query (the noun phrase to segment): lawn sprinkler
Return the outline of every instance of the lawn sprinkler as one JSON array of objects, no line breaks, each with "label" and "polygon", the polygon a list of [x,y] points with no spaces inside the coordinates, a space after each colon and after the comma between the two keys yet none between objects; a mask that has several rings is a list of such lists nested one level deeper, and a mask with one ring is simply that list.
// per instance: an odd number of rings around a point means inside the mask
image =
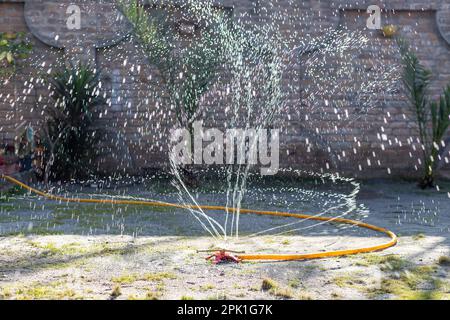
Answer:
[{"label": "lawn sprinkler", "polygon": [[243,251],[237,251],[222,249],[213,249],[209,250],[197,250],[197,253],[202,252],[212,252],[214,253],[210,255],[205,258],[205,260],[210,261],[211,259],[213,264],[218,264],[232,262],[237,263],[241,262],[241,258],[240,260],[238,256],[234,255],[234,253],[246,253]]}]

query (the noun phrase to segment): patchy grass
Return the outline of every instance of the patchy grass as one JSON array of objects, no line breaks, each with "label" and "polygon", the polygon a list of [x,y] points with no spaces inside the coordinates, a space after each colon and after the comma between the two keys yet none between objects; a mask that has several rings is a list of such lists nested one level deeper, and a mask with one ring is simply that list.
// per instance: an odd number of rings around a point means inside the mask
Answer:
[{"label": "patchy grass", "polygon": [[272,289],[277,288],[278,286],[277,282],[275,280],[268,278],[264,278],[261,285],[261,290],[264,291],[268,291]]},{"label": "patchy grass", "polygon": [[380,288],[370,289],[368,292],[370,297],[375,298],[380,295],[389,294],[394,296],[399,299],[408,300],[449,299],[450,295],[447,291],[443,282],[433,277],[433,273],[437,270],[437,266],[419,266],[410,268],[401,273],[399,277],[389,277],[382,279]]},{"label": "patchy grass", "polygon": [[296,279],[290,279],[288,283],[289,287],[294,288],[294,289],[299,288],[301,284],[300,280]]},{"label": "patchy grass", "polygon": [[[150,212],[154,213],[167,212],[174,212],[173,208],[150,208],[147,206],[113,206],[105,204],[66,204],[46,203],[41,206],[31,208],[28,200],[24,200],[5,195],[0,202],[0,220],[7,219],[5,222],[16,222],[21,222],[21,226],[19,226],[7,235],[15,235],[20,232],[29,235],[40,235],[61,234],[61,230],[71,229],[80,232],[93,229],[97,232],[101,230],[105,231],[105,226],[111,229],[107,232],[118,233],[131,233],[135,231],[133,227],[129,227],[125,223],[125,230],[120,230],[121,227],[112,221],[113,216],[125,219],[129,217],[138,217],[144,224],[150,221],[160,221],[162,214],[150,214]],[[29,215],[22,215],[23,211],[34,211],[38,212],[44,210],[48,212],[44,222],[39,217],[30,219]],[[27,225],[31,222],[36,225],[31,229],[28,229]],[[9,216],[1,215],[1,213],[12,213]],[[168,216],[164,219],[177,219]],[[179,232],[187,232],[184,229]]]},{"label": "patchy grass", "polygon": [[13,231],[2,234],[2,236],[12,237],[14,236],[19,237],[23,237],[29,235],[47,236],[56,235],[60,235],[65,234],[61,231],[53,230],[49,230],[49,229],[46,224],[41,226],[33,226],[32,230],[25,229],[27,230]]},{"label": "patchy grass", "polygon": [[297,296],[298,301],[299,300],[314,300],[314,296],[312,294],[305,292],[303,292],[301,293]]},{"label": "patchy grass", "polygon": [[146,273],[142,278],[143,280],[155,282],[160,282],[166,279],[175,279],[177,278],[175,274],[167,272],[159,272],[157,273]]},{"label": "patchy grass", "polygon": [[218,293],[215,295],[207,297],[207,300],[227,300],[228,298],[228,297],[225,293],[221,292],[223,293]]},{"label": "patchy grass", "polygon": [[450,266],[450,257],[448,256],[440,256],[438,260],[438,264],[442,266]]},{"label": "patchy grass", "polygon": [[412,238],[413,240],[417,241],[425,238],[425,235],[423,233],[419,233],[412,236]]},{"label": "patchy grass", "polygon": [[354,265],[361,266],[366,266],[375,265],[379,266],[382,271],[400,271],[407,267],[410,263],[398,255],[391,254],[387,255],[369,254],[359,255],[360,259]]},{"label": "patchy grass", "polygon": [[274,288],[270,290],[270,292],[271,294],[277,297],[285,299],[292,299],[294,296],[294,294],[292,290],[288,288]]},{"label": "patchy grass", "polygon": [[367,254],[356,264],[365,266],[376,265],[388,275],[382,279],[380,284],[375,288],[369,288],[363,277],[350,274],[338,275],[331,282],[342,288],[345,287],[353,288],[366,293],[371,298],[378,298],[385,295],[398,299],[412,300],[423,299],[443,299],[450,296],[446,287],[446,283],[433,277],[438,267],[437,265],[415,265],[396,255],[386,255],[382,256],[371,254]]},{"label": "patchy grass", "polygon": [[293,291],[289,288],[281,287],[275,280],[268,278],[264,278],[261,285],[261,290],[263,291],[267,291],[273,296],[285,299],[290,299],[294,297],[294,295]]},{"label": "patchy grass", "polygon": [[122,274],[121,276],[115,277],[112,278],[111,281],[118,284],[129,284],[133,283],[138,280],[138,276],[135,274]]},{"label": "patchy grass", "polygon": [[111,297],[111,298],[115,299],[121,295],[122,294],[121,291],[121,286],[117,284],[113,287],[113,289],[110,295]]},{"label": "patchy grass", "polygon": [[44,252],[48,255],[67,255],[82,254],[87,252],[86,248],[83,248],[80,244],[76,243],[65,244],[61,246],[57,246],[56,244],[52,242],[46,243],[42,243],[34,241],[28,241],[28,244],[33,247],[37,249],[44,250]]},{"label": "patchy grass", "polygon": [[332,282],[333,283],[339,287],[343,288],[346,287],[350,288],[359,289],[361,290],[366,284],[364,280],[362,279],[360,274],[348,274],[340,275],[336,277],[331,280]]},{"label": "patchy grass", "polygon": [[206,285],[201,285],[200,288],[200,290],[205,291],[211,290],[215,289],[215,286],[212,284],[204,284]]},{"label": "patchy grass", "polygon": [[10,289],[5,287],[0,287],[0,299],[9,299],[12,295],[12,293]]},{"label": "patchy grass", "polygon": [[110,280],[113,282],[123,284],[130,284],[139,281],[161,282],[167,279],[176,279],[176,275],[172,273],[166,272],[158,272],[154,273],[146,273],[142,275],[139,275],[135,273],[127,274],[123,274],[117,277],[114,277]]},{"label": "patchy grass", "polygon": [[18,186],[14,186],[12,187],[7,189],[6,191],[0,192],[0,199],[2,199],[8,201],[8,198],[11,197],[17,196],[24,195],[28,193],[28,191]]},{"label": "patchy grass", "polygon": [[162,293],[160,292],[158,292],[148,291],[145,296],[145,300],[158,300],[162,297]]},{"label": "patchy grass", "polygon": [[158,292],[154,292],[149,290],[144,296],[138,296],[133,294],[128,296],[127,299],[128,300],[158,300],[162,297],[162,293]]},{"label": "patchy grass", "polygon": [[342,295],[340,293],[336,292],[332,292],[331,295],[332,298],[335,299],[341,299],[342,297]]},{"label": "patchy grass", "polygon": [[55,282],[47,284],[41,284],[36,282],[29,285],[25,285],[16,287],[6,288],[1,289],[0,293],[0,297],[9,299],[24,300],[52,300],[75,299],[81,299],[81,296],[77,295],[75,291],[71,289],[66,287],[63,283],[59,282]]},{"label": "patchy grass", "polygon": [[442,295],[435,290],[416,290],[412,289],[409,285],[400,279],[394,279],[388,278],[382,280],[381,284],[381,288],[373,291],[371,296],[374,297],[384,294],[392,294],[398,298],[404,300],[419,300],[440,299]]}]

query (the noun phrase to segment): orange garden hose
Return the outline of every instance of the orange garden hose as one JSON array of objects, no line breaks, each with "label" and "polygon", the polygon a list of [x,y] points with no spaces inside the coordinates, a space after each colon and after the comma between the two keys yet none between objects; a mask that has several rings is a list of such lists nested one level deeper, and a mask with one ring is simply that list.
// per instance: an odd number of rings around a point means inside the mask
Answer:
[{"label": "orange garden hose", "polygon": [[[390,241],[374,246],[360,248],[341,250],[311,253],[301,254],[239,254],[237,257],[241,260],[277,260],[281,261],[313,259],[342,256],[361,253],[380,251],[396,245],[397,241],[397,236],[392,232],[383,228],[351,219],[326,217],[284,212],[255,210],[249,209],[239,209],[240,213],[247,214],[268,215],[272,216],[287,217],[320,221],[328,221],[357,226],[386,234],[390,237]],[[220,206],[209,206],[183,205],[170,203],[146,201],[128,200],[96,199],[70,198],[63,197],[46,193],[31,187],[9,176],[1,174],[0,178],[38,195],[48,199],[62,202],[81,203],[113,204],[116,205],[138,205],[158,207],[169,207],[185,209],[197,209],[222,211],[235,213],[237,209]]]}]

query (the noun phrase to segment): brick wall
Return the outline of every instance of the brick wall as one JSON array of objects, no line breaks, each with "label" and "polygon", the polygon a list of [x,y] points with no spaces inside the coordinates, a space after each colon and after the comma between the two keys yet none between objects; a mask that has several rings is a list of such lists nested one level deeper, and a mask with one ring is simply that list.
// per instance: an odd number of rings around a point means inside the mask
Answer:
[{"label": "brick wall", "polygon": [[[450,79],[450,6],[447,1],[398,0],[394,1],[327,1],[311,0],[299,1],[277,0],[227,0],[218,2],[242,22],[261,26],[275,19],[279,20],[280,32],[293,45],[305,39],[321,36],[341,25],[354,32],[360,32],[370,39],[366,46],[353,50],[339,60],[330,58],[325,65],[317,68],[313,81],[304,75],[302,63],[295,63],[285,76],[284,83],[288,95],[287,112],[282,113],[276,122],[282,129],[281,140],[282,144],[281,161],[283,166],[317,170],[337,170],[354,176],[373,177],[398,176],[416,174],[419,146],[413,146],[418,134],[414,119],[398,80],[399,58],[395,41],[384,37],[380,32],[367,30],[365,26],[367,15],[365,11],[369,4],[379,4],[383,9],[383,24],[394,24],[411,43],[424,64],[433,70],[431,92],[436,98]],[[102,70],[102,84],[112,104],[103,110],[99,125],[105,129],[105,156],[100,159],[106,171],[121,168],[132,172],[167,165],[167,135],[175,120],[167,112],[167,107],[157,103],[157,94],[160,90],[156,68],[148,65],[137,44],[125,36],[126,26],[114,23],[114,11],[107,1],[43,1],[9,1],[0,1],[0,31],[26,31],[34,45],[32,57],[19,66],[17,74],[9,80],[0,82],[0,140],[14,139],[20,124],[30,123],[39,128],[40,106],[49,102],[45,84],[34,82],[39,74],[47,74],[73,54],[84,55],[95,62]],[[363,102],[337,89],[346,79],[337,79],[335,89],[321,90],[327,83],[323,74],[329,74],[336,66],[350,63],[356,71],[345,76],[357,75],[358,68],[374,79],[389,74],[394,81],[385,85],[393,91],[388,93],[380,84],[375,96],[370,98],[363,109]],[[58,25],[58,12],[74,2],[100,9],[87,11],[100,13],[103,23],[98,23],[98,15],[89,17],[89,28],[80,34],[55,37],[54,25]],[[223,106],[206,102],[205,118],[220,117]],[[316,95],[307,99],[296,89],[311,85]],[[44,20],[39,20],[39,6],[50,5]],[[365,82],[353,80],[350,89],[361,90],[357,85]],[[351,115],[347,120],[344,115],[345,111]],[[336,106],[344,106],[336,112]],[[111,27],[104,29],[105,24]]]}]

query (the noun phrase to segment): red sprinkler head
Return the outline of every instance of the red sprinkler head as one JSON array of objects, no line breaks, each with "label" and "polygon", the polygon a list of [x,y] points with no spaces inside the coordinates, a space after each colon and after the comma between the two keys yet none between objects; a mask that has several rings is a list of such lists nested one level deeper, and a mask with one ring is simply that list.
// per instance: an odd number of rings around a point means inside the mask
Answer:
[{"label": "red sprinkler head", "polygon": [[232,254],[233,253],[228,252],[225,250],[220,250],[213,253],[213,254],[205,258],[206,260],[210,260],[213,259],[212,262],[213,264],[217,264],[230,262],[239,263],[241,260],[237,257]]}]

